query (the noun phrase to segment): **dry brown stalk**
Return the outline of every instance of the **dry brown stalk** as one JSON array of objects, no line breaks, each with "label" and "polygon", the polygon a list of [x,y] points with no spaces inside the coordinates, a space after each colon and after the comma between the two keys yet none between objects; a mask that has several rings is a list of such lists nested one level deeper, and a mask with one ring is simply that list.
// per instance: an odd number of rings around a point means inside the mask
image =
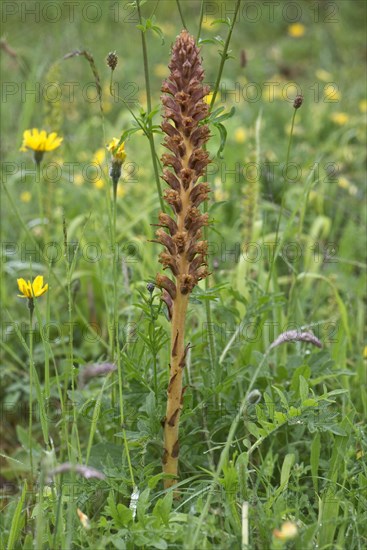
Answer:
[{"label": "dry brown stalk", "polygon": [[166,415],[164,419],[164,435],[163,472],[176,476],[165,480],[165,488],[175,485],[178,471],[179,439],[179,423],[183,402],[182,377],[189,345],[184,343],[186,314],[190,294],[195,285],[208,274],[206,259],[207,249],[207,242],[202,239],[201,228],[208,223],[208,215],[200,212],[198,207],[208,196],[210,189],[207,183],[197,183],[209,162],[208,154],[203,147],[209,137],[208,126],[200,122],[208,116],[208,106],[203,99],[209,92],[209,88],[203,85],[204,72],[201,63],[200,54],[193,37],[184,29],[177,38],[172,50],[171,60],[169,65],[170,73],[162,87],[164,111],[162,129],[166,135],[164,145],[170,152],[163,155],[162,161],[165,166],[162,177],[169,187],[166,191],[164,198],[174,211],[172,217],[165,213],[159,215],[159,228],[156,233],[156,241],[164,245],[166,250],[160,254],[160,263],[171,270],[174,280],[158,273],[156,283],[162,290],[162,300],[166,303],[171,321],[171,354]]}]

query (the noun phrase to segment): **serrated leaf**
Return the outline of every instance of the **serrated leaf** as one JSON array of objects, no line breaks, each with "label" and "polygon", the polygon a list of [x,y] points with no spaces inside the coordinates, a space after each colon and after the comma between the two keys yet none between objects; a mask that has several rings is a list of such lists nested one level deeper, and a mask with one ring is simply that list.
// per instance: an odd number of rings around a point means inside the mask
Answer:
[{"label": "serrated leaf", "polygon": [[273,385],[272,387],[276,392],[279,395],[281,403],[282,403],[283,407],[287,410],[289,409],[289,405],[286,397],[284,393],[277,387]]}]

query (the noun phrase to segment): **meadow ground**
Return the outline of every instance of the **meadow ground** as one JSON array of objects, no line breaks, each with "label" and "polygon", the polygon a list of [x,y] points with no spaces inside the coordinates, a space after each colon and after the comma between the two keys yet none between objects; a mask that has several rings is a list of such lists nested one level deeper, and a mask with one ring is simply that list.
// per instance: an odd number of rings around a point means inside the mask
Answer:
[{"label": "meadow ground", "polygon": [[[367,543],[366,392],[367,349],[364,340],[366,244],[366,169],[365,3],[353,0],[277,2],[166,0],[139,2],[87,0],[42,2],[17,0],[2,2],[2,189],[1,524],[2,548],[113,548],[258,549],[363,549]],[[207,228],[209,276],[192,290],[187,314],[185,342],[190,344],[183,373],[184,395],[180,424],[179,495],[162,487],[163,420],[165,416],[171,347],[169,317],[154,279],[163,269],[157,258],[163,246],[153,241],[163,203],[161,106],[161,84],[168,75],[171,46],[184,26],[199,41],[209,93],[209,163],[206,178],[213,192],[202,208],[210,214]],[[34,128],[57,133],[63,142],[46,141],[47,152],[34,156],[31,149],[41,148],[36,136],[28,134],[25,151],[20,151],[24,131]],[[121,142],[122,174],[114,195],[109,170]],[[106,62],[108,52],[116,52],[119,60],[113,72]],[[30,289],[26,282],[43,275]]]}]

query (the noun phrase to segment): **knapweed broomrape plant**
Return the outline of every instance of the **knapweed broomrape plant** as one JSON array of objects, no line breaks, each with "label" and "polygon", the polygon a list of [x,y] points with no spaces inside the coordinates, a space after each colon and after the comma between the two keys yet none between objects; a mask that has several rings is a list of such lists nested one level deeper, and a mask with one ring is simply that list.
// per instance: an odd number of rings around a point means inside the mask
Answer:
[{"label": "knapweed broomrape plant", "polygon": [[159,260],[164,269],[168,268],[172,272],[173,280],[167,276],[158,274],[156,280],[157,285],[162,289],[162,300],[166,303],[171,324],[171,344],[170,373],[166,414],[164,421],[164,451],[162,460],[164,473],[173,475],[165,480],[165,488],[175,485],[178,469],[179,441],[179,421],[183,403],[182,377],[189,345],[184,343],[186,313],[190,294],[197,283],[208,275],[206,260],[207,242],[203,240],[201,228],[208,223],[208,215],[200,212],[198,207],[208,196],[210,190],[207,183],[198,183],[199,178],[204,175],[205,169],[209,162],[208,154],[203,147],[209,137],[209,128],[201,122],[207,117],[209,106],[202,100],[209,93],[209,88],[203,85],[204,74],[199,51],[192,36],[184,29],[177,38],[172,50],[169,76],[162,86],[164,111],[162,129],[166,136],[164,145],[170,152],[163,155],[162,160],[164,166],[163,179],[170,186],[163,197],[173,210],[173,217],[163,212],[159,216],[159,228],[156,233],[156,241],[165,246],[166,250],[161,252]]}]

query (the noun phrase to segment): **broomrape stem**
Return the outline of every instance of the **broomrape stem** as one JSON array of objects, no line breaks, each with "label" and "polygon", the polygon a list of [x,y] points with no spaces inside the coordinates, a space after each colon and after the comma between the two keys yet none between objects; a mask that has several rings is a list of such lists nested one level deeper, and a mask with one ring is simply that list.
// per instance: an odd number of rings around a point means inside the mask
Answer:
[{"label": "broomrape stem", "polygon": [[183,404],[184,389],[182,385],[183,372],[189,346],[184,344],[185,332],[185,322],[190,293],[200,280],[208,275],[206,260],[207,250],[207,242],[201,239],[202,229],[208,222],[208,213],[201,214],[198,207],[207,197],[210,190],[207,183],[197,183],[198,179],[205,174],[205,169],[209,161],[208,155],[203,146],[209,138],[209,128],[201,123],[208,116],[208,108],[203,99],[210,89],[202,84],[204,76],[198,49],[192,36],[185,30],[178,36],[172,51],[169,76],[162,86],[162,91],[166,94],[161,98],[165,109],[162,128],[166,136],[164,144],[169,151],[163,155],[162,160],[164,165],[163,178],[170,187],[165,193],[165,199],[174,213],[174,218],[161,211],[155,241],[165,246],[167,250],[160,254],[160,261],[164,269],[169,268],[174,276],[175,282],[167,276],[157,275],[156,284],[163,290],[161,299],[166,303],[171,321],[170,375],[168,386],[166,414],[164,421],[164,451],[162,459],[164,473],[170,475],[163,481],[166,489],[177,483],[179,443],[179,421]]}]

